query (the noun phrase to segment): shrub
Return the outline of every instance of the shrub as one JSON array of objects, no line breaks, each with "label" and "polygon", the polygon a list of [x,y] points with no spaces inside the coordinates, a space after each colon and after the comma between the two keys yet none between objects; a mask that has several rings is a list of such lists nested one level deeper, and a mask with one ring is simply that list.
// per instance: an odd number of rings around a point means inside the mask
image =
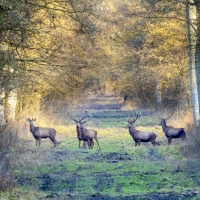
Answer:
[{"label": "shrub", "polygon": [[186,156],[187,156],[191,158],[200,158],[200,136],[199,138],[200,134],[200,125],[188,125],[187,130],[188,134],[187,135],[186,141],[187,139],[187,145],[183,147],[182,148],[182,153]]},{"label": "shrub", "polygon": [[0,191],[4,191],[10,189],[12,186],[13,180],[12,176],[7,173],[9,166],[11,162],[10,161],[11,157],[10,156],[11,149],[16,146],[18,138],[17,136],[17,132],[16,125],[13,123],[8,123],[5,125],[1,125],[0,128],[0,169]]}]

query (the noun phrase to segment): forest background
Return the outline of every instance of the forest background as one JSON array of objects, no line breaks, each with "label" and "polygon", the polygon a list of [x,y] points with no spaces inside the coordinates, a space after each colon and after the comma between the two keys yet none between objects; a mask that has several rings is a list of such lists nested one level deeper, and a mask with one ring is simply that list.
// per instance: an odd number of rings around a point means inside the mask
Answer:
[{"label": "forest background", "polygon": [[198,86],[199,80],[198,71],[199,48],[198,13],[199,5],[198,1],[126,1],[122,2],[114,1],[6,1],[1,1],[0,21],[1,33],[0,37],[1,45],[1,72],[0,76],[1,84],[1,122],[25,116],[38,116],[39,112],[48,112],[48,116],[53,115],[69,105],[82,104],[86,99],[84,94],[105,94],[111,91],[116,95],[121,98],[124,104],[130,104],[132,108],[155,109],[162,107],[167,108],[171,107],[192,112],[194,121],[198,122],[199,117]]},{"label": "forest background", "polygon": [[151,110],[170,114],[175,112],[180,120],[188,116],[188,123],[197,126],[199,121],[200,77],[200,31],[199,26],[200,0],[138,0],[134,1],[128,0],[121,1],[115,0],[64,0],[60,1],[48,0],[0,0],[0,98],[0,121],[2,125],[1,140],[5,137],[8,142],[0,145],[1,151],[7,151],[12,143],[5,128],[11,125],[16,131],[19,126],[18,122],[21,120],[25,121],[26,117],[35,118],[46,121],[50,124],[62,124],[66,119],[67,112],[79,106],[87,109],[89,98],[101,98],[105,96],[114,97],[121,105],[120,110]]}]

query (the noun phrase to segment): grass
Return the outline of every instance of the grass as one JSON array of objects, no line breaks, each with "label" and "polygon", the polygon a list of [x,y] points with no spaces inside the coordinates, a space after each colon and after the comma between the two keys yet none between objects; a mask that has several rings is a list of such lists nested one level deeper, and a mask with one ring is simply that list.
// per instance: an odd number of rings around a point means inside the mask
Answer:
[{"label": "grass", "polygon": [[[134,147],[134,142],[127,129],[124,128],[124,122],[113,127],[112,122],[116,120],[116,113],[107,113],[107,120],[101,119],[104,123],[95,128],[98,132],[99,141],[101,148],[99,152],[96,142],[93,150],[85,149],[78,149],[78,141],[76,137],[75,125],[61,126],[56,127],[58,134],[58,139],[63,142],[55,149],[50,141],[46,140],[42,140],[41,147],[36,147],[33,138],[27,141],[27,145],[21,153],[13,152],[13,164],[10,172],[15,176],[16,182],[12,190],[6,191],[0,193],[0,199],[4,200],[11,199],[64,199],[137,199],[148,199],[150,195],[152,199],[158,199],[162,197],[166,199],[197,199],[197,195],[200,191],[199,184],[200,186],[199,159],[194,159],[190,160],[182,155],[181,149],[187,145],[187,141],[183,142],[179,141],[173,141],[171,146],[167,146],[167,141],[160,128],[156,124],[156,120],[148,116],[141,118],[141,122],[138,121],[137,128],[144,130],[151,130],[156,132],[161,146],[152,147],[152,144],[143,144],[138,147]],[[94,128],[94,120],[90,125]],[[126,116],[123,112],[121,115]]]}]

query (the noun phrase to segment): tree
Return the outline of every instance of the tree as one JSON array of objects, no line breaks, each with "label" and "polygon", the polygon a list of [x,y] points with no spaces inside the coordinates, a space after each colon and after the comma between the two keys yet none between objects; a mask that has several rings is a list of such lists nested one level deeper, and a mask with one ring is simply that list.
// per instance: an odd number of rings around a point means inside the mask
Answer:
[{"label": "tree", "polygon": [[[58,102],[58,100],[64,101],[74,99],[80,99],[82,93],[92,87],[91,81],[98,80],[97,71],[98,66],[94,66],[98,63],[100,53],[102,49],[96,47],[97,41],[95,36],[101,32],[101,27],[95,26],[103,19],[101,7],[98,1],[63,1],[59,2],[50,0],[44,1],[38,0],[28,1],[4,1],[1,6],[3,10],[0,21],[2,25],[1,44],[4,45],[2,62],[3,70],[2,76],[2,81],[10,91],[17,90],[18,104],[17,112],[21,114],[25,108],[35,111],[45,107],[50,106],[49,102],[55,103],[52,99]],[[6,70],[11,68],[14,70]],[[3,78],[6,77],[6,82]],[[7,83],[10,79],[10,84]]]},{"label": "tree", "polygon": [[179,107],[185,107],[188,101],[183,101],[183,99],[188,99],[188,92],[187,88],[188,80],[188,74],[183,72],[188,70],[187,59],[187,50],[185,33],[186,29],[184,17],[181,13],[184,7],[180,7],[176,4],[171,8],[160,1],[152,4],[148,1],[143,1],[142,3],[138,1],[130,4],[119,7],[125,13],[121,27],[119,26],[121,33],[121,40],[123,40],[124,50],[124,57],[118,64],[119,68],[115,69],[115,73],[119,76],[115,83],[116,90],[121,90],[123,94],[129,95],[130,98],[140,107],[155,107],[156,94],[158,94],[157,90],[159,87],[161,104],[169,107],[171,105],[179,105]]},{"label": "tree", "polygon": [[198,62],[199,47],[197,37],[197,15],[196,8],[194,5],[194,1],[190,0],[192,1],[187,1],[186,6],[186,17],[188,28],[189,51],[190,69],[190,86],[191,96],[191,100],[193,115],[194,123],[197,123],[199,119],[199,97],[198,93],[200,92],[200,86],[198,90],[198,86],[197,81],[199,79],[197,75],[198,66],[199,60]]},{"label": "tree", "polygon": [[82,0],[78,1],[72,0],[68,1],[38,0],[28,1],[7,1],[3,7],[5,14],[0,20],[3,26],[1,41],[4,45],[2,63],[3,68],[1,78],[8,83],[10,90],[17,90],[18,106],[17,110],[21,115],[25,108],[35,112],[41,109],[50,110],[51,105],[58,111],[59,102],[81,102],[83,93],[87,92],[104,93],[114,88],[117,93],[136,103],[139,108],[155,107],[156,96],[159,92],[159,102],[164,103],[176,103],[182,106],[183,96],[186,100],[188,95],[187,85],[189,80],[187,74],[183,71],[187,71],[186,40],[185,34],[186,28],[183,18],[176,18],[181,16],[182,7],[177,7],[182,4],[175,3],[169,6],[169,1],[133,1],[127,0],[122,2],[116,1]]}]

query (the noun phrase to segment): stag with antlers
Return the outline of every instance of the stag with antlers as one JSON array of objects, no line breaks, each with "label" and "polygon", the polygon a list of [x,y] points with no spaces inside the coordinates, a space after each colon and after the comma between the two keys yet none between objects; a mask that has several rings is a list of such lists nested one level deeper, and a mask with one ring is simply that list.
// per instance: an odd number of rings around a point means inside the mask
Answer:
[{"label": "stag with antlers", "polygon": [[135,115],[131,118],[133,119],[128,119],[128,123],[127,128],[129,128],[129,132],[135,142],[135,146],[140,145],[141,142],[151,142],[155,147],[155,145],[159,145],[160,144],[156,142],[156,138],[157,136],[154,132],[150,132],[142,131],[136,129],[134,124],[136,121],[141,115],[142,114],[135,113]]},{"label": "stag with antlers", "polygon": [[[98,143],[97,135],[97,131],[96,131],[92,129],[87,129],[84,127],[84,123],[88,122],[91,118],[92,117],[91,114],[88,118],[88,116],[84,116],[82,119],[78,120],[74,117],[72,115],[71,117],[69,113],[68,112],[68,116],[69,116],[71,120],[75,121],[76,123],[77,138],[79,139],[79,147],[80,149],[80,145],[81,141],[84,141],[84,148],[86,148],[86,142],[87,142],[90,149],[92,149],[94,145],[93,139],[95,139],[98,145],[100,151],[99,141]],[[87,118],[89,119],[86,119]],[[83,121],[84,120],[86,121]]]},{"label": "stag with antlers", "polygon": [[181,138],[183,141],[186,137],[186,129],[184,128],[175,128],[171,126],[167,126],[166,121],[167,120],[172,116],[174,112],[167,118],[160,118],[158,117],[160,120],[159,126],[162,126],[162,129],[165,134],[166,138],[167,136],[168,141],[168,145],[170,145],[172,140],[172,138],[177,139],[177,138]]}]

